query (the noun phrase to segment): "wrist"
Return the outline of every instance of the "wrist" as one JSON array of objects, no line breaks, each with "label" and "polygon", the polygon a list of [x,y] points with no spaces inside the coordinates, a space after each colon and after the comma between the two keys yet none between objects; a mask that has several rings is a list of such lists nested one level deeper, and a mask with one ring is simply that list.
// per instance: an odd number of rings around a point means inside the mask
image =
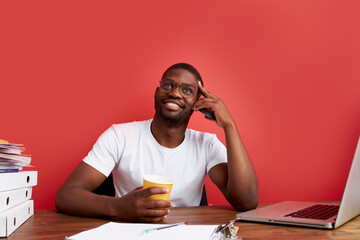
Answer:
[{"label": "wrist", "polygon": [[230,122],[224,124],[223,127],[224,131],[226,132],[236,130],[237,132],[237,127],[235,122],[234,121],[230,121]]},{"label": "wrist", "polygon": [[113,219],[121,219],[124,217],[121,215],[121,211],[118,210],[123,208],[121,207],[122,203],[121,198],[115,197],[106,197],[108,198],[106,202],[107,210],[106,208],[107,214],[107,216]]}]

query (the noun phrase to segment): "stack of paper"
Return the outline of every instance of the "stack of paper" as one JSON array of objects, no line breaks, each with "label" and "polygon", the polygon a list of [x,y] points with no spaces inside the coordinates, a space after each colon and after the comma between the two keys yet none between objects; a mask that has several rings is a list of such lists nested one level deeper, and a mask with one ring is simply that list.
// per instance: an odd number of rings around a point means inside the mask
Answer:
[{"label": "stack of paper", "polygon": [[33,215],[34,211],[34,203],[31,199],[32,195],[32,187],[37,185],[37,171],[19,171],[24,166],[30,166],[31,156],[22,154],[24,147],[22,144],[12,144],[0,140],[0,237],[7,237],[23,224],[27,219]]},{"label": "stack of paper", "polygon": [[0,140],[0,173],[9,172],[17,172],[23,168],[21,167],[26,167],[30,166],[31,159],[31,155],[21,153],[25,150],[25,148],[23,144],[19,144],[9,143],[3,140]]},{"label": "stack of paper", "polygon": [[110,222],[97,228],[82,232],[78,234],[65,238],[71,240],[86,240],[99,239],[116,240],[120,239],[143,240],[209,240],[217,226],[218,225],[183,225],[166,229],[148,234],[144,234],[144,231],[149,229],[167,226],[166,224],[147,224],[125,223],[120,223]]}]

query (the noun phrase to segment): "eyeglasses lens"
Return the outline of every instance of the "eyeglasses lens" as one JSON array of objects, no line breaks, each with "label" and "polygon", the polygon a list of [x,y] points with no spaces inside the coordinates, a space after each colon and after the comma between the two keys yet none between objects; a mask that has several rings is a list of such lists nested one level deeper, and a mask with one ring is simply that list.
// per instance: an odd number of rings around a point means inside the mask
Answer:
[{"label": "eyeglasses lens", "polygon": [[[185,98],[190,98],[195,94],[196,90],[196,89],[193,85],[184,83],[182,83],[179,88],[180,94]],[[168,93],[172,92],[176,87],[176,83],[172,80],[168,79],[165,79],[160,81],[160,85],[159,86],[162,91]]]}]

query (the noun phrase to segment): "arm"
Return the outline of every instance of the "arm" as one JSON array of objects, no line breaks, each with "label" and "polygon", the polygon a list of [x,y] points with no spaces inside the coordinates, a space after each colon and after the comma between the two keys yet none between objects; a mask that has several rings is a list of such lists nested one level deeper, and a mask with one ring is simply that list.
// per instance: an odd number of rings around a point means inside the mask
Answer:
[{"label": "arm", "polygon": [[[137,188],[128,194],[120,198],[94,194],[93,191],[107,178],[101,173],[84,162],[80,162],[71,175],[60,188],[56,196],[55,202],[56,208],[60,211],[71,214],[83,216],[107,218],[119,219],[127,221],[140,222],[156,222],[163,221],[168,213],[172,203],[168,201],[156,200],[148,200],[149,195],[165,193],[169,190],[165,188],[150,188],[143,190],[142,187]],[[164,208],[162,209],[154,209],[156,208]]]},{"label": "arm", "polygon": [[223,128],[225,134],[227,150],[227,164],[219,164],[210,169],[209,176],[211,179],[217,186],[229,202],[235,209],[243,211],[256,208],[258,203],[257,178],[250,159],[239,134],[235,123],[222,100],[208,91],[198,82],[200,93],[205,97],[199,99],[194,105],[194,111],[203,108],[209,108],[214,111],[216,118],[217,125]]}]

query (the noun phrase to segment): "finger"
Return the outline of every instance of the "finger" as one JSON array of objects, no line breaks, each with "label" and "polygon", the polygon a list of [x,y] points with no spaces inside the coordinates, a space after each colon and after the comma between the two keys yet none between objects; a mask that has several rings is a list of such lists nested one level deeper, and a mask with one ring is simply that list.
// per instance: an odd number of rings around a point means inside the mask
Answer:
[{"label": "finger", "polygon": [[143,209],[150,210],[162,210],[169,209],[173,206],[172,202],[164,200],[157,200],[147,199],[146,201],[142,202],[141,206]]},{"label": "finger", "polygon": [[161,222],[165,220],[166,218],[166,216],[162,216],[164,217],[155,217],[157,218],[146,217],[142,218],[139,222],[143,222],[152,223]]},{"label": "finger", "polygon": [[216,101],[212,99],[208,98],[202,98],[198,100],[197,99],[197,103],[196,101],[193,106],[193,110],[197,110],[203,108],[208,108],[213,109],[215,104],[216,104]]},{"label": "finger", "polygon": [[155,209],[162,209],[169,208],[173,206],[172,202],[164,200],[149,200],[146,205],[146,208]]},{"label": "finger", "polygon": [[169,189],[168,188],[160,187],[149,187],[151,188],[144,189],[143,194],[147,197],[151,195],[158,194],[165,194],[169,192]]},{"label": "finger", "polygon": [[162,221],[166,218],[168,213],[162,214],[153,214],[146,212],[143,211],[140,215],[140,216],[133,218],[132,221],[139,222],[158,222]]},{"label": "finger", "polygon": [[147,209],[143,210],[142,215],[145,217],[162,217],[170,213],[170,209],[168,208],[150,208],[152,209]]},{"label": "finger", "polygon": [[200,93],[206,98],[210,96],[210,92],[202,86],[202,85],[200,81],[198,81],[198,85]]}]

